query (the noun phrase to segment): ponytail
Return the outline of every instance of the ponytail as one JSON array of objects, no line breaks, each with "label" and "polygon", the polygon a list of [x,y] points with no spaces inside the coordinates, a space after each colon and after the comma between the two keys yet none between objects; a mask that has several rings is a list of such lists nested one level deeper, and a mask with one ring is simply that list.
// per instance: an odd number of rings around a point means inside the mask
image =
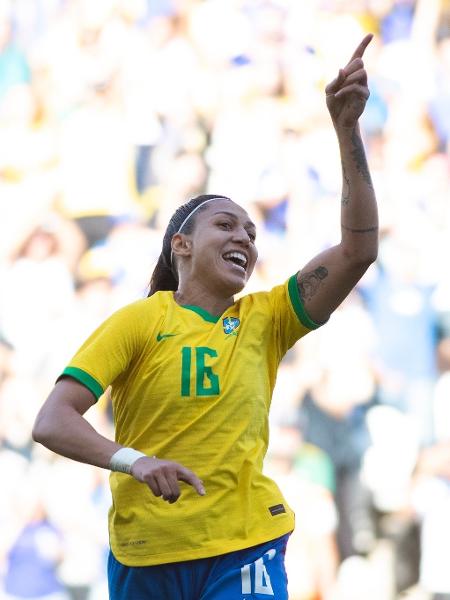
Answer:
[{"label": "ponytail", "polygon": [[168,265],[163,253],[161,253],[158,260],[151,277],[149,288],[148,298],[156,292],[165,290],[170,291],[176,291],[178,287],[178,280],[175,276],[172,267]]},{"label": "ponytail", "polygon": [[172,216],[167,227],[163,240],[162,249],[155,268],[152,274],[149,287],[148,297],[159,291],[176,291],[178,288],[178,275],[176,267],[173,263],[172,256],[171,241],[174,234],[182,232],[188,234],[192,232],[195,222],[195,218],[194,213],[201,211],[202,209],[201,205],[215,199],[230,199],[226,197],[218,195],[200,195],[190,200],[178,208]]}]

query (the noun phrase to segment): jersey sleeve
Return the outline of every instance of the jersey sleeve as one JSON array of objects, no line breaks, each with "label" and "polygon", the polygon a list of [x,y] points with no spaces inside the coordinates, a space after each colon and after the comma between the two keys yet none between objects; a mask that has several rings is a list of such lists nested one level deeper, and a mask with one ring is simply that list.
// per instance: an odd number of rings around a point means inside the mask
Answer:
[{"label": "jersey sleeve", "polygon": [[283,356],[293,345],[297,341],[302,337],[311,331],[318,328],[323,324],[314,322],[307,313],[303,305],[299,292],[297,282],[296,275],[292,275],[285,284],[273,288],[269,294],[272,308],[274,335],[277,342],[280,355]]},{"label": "jersey sleeve", "polygon": [[145,316],[144,301],[139,301],[118,310],[98,327],[83,344],[72,358],[57,380],[68,376],[78,381],[87,387],[97,399],[103,394],[107,387],[113,383],[117,376],[125,370],[143,346],[144,341],[143,330],[143,317]]}]

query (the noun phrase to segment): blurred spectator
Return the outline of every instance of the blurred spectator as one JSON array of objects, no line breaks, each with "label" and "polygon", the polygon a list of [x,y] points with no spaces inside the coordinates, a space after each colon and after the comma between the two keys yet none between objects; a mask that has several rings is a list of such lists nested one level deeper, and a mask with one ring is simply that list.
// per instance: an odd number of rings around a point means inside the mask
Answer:
[{"label": "blurred spectator", "polygon": [[338,561],[338,555],[335,535],[337,523],[337,517],[333,497],[334,482],[333,467],[328,457],[317,447],[303,442],[298,428],[292,425],[283,425],[272,439],[267,460],[267,469],[281,487],[290,505],[296,512],[296,528],[290,537],[286,565],[289,575],[289,598],[293,600],[332,599],[335,591]]},{"label": "blurred spectator", "polygon": [[25,526],[12,546],[8,554],[4,587],[6,593],[5,600],[22,600],[26,599],[45,600],[69,600],[69,597],[57,575],[57,567],[62,555],[62,534],[48,520],[42,507],[37,504],[35,511],[30,520]]},{"label": "blurred spectator", "polygon": [[450,448],[448,440],[444,440],[425,450],[420,454],[415,474],[412,501],[413,506],[422,522],[421,545],[420,580],[425,590],[432,593],[432,600],[448,600],[450,596],[450,579],[448,569],[442,558],[447,553],[450,530],[449,510],[450,506]]},{"label": "blurred spectator", "polygon": [[412,239],[403,240],[398,236],[389,236],[381,246],[380,261],[372,280],[362,287],[368,310],[377,326],[377,358],[379,373],[379,398],[381,403],[390,405],[411,416],[415,419],[418,437],[421,443],[428,444],[434,440],[432,401],[432,391],[436,376],[437,316],[431,302],[433,287],[421,282],[418,267],[418,249]]},{"label": "blurred spectator", "polygon": [[74,292],[73,277],[68,265],[62,255],[57,233],[50,222],[35,228],[25,240],[10,263],[0,273],[0,278],[3,290],[0,302],[0,325],[4,336],[15,349],[18,360],[24,373],[37,377],[41,369],[45,368],[45,359],[50,348],[43,347],[43,340],[49,340],[66,313],[71,310]]},{"label": "blurred spectator", "polygon": [[448,108],[450,100],[450,85],[448,76],[448,72],[450,68],[450,36],[448,31],[447,36],[440,40],[437,46],[437,59],[435,67],[435,92],[430,99],[429,106],[429,115],[439,140],[440,150],[445,151],[448,147],[450,136],[450,118]]},{"label": "blurred spectator", "polygon": [[12,15],[3,2],[3,4],[0,8],[0,106],[8,92],[14,86],[30,82],[30,70],[26,54],[22,51],[14,40]]},{"label": "blurred spectator", "polygon": [[410,37],[413,21],[415,4],[415,0],[395,0],[392,5],[388,13],[382,18],[380,30],[382,41],[387,44],[398,40]]}]

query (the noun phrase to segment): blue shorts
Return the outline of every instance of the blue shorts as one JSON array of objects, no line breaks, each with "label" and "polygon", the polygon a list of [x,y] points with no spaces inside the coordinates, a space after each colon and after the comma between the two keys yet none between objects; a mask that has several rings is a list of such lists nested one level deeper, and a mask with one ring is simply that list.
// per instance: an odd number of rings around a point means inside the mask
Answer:
[{"label": "blue shorts", "polygon": [[257,598],[263,600],[288,600],[287,585],[287,577],[284,564],[285,553],[289,534],[277,539],[242,550],[208,558],[142,567],[127,567],[118,562],[110,551],[108,563],[109,600],[248,600]]}]

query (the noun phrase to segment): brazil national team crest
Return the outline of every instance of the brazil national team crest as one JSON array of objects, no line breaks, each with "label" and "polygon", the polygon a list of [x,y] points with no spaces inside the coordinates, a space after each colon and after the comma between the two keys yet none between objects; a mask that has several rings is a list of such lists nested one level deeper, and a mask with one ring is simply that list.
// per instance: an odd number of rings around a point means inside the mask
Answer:
[{"label": "brazil national team crest", "polygon": [[240,324],[240,320],[238,318],[234,317],[227,317],[223,319],[223,325],[224,333],[228,335],[237,335],[236,331],[238,328]]}]

